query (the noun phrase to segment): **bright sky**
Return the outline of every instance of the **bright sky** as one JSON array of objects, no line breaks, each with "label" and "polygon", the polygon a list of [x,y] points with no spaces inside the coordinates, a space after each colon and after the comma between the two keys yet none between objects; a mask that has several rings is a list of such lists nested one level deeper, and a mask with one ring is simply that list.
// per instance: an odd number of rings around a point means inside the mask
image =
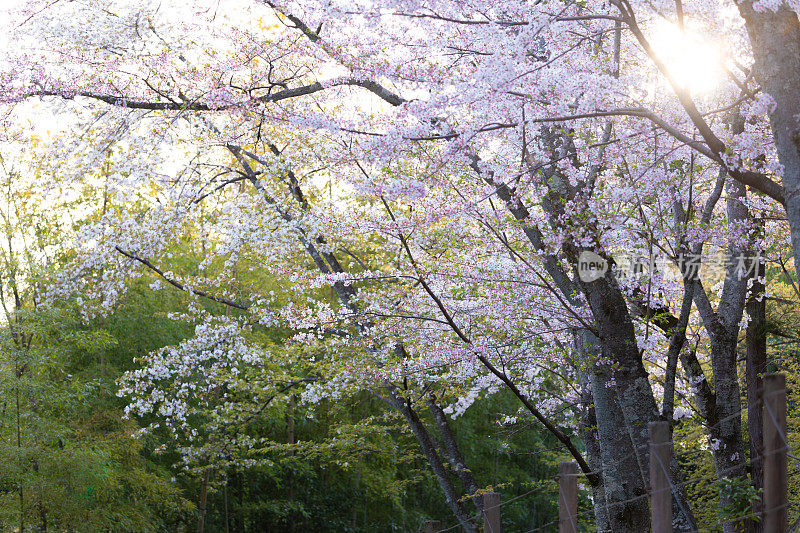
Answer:
[{"label": "bright sky", "polygon": [[669,23],[663,23],[654,29],[649,36],[653,47],[658,55],[665,63],[672,74],[681,85],[688,88],[692,93],[699,94],[711,92],[716,88],[723,76],[721,65],[723,59],[720,53],[712,43],[702,38],[700,34],[687,28],[683,33],[676,25]]}]

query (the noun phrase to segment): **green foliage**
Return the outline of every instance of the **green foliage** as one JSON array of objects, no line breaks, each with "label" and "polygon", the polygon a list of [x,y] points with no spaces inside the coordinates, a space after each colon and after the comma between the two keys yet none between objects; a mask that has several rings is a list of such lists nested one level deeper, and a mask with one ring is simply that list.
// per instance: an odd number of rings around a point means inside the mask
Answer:
[{"label": "green foliage", "polygon": [[761,500],[761,493],[764,491],[755,489],[748,480],[744,480],[739,478],[730,478],[724,477],[717,481],[720,493],[727,496],[726,504],[720,507],[719,520],[722,521],[733,520],[743,516],[749,515],[752,511],[753,505]]},{"label": "green foliage", "polygon": [[[18,349],[6,329],[0,361],[0,392],[6,400],[0,427],[0,523],[5,528],[17,527],[21,517],[27,529],[47,520],[48,527],[90,531],[171,531],[194,527],[203,469],[182,470],[173,451],[153,456],[153,450],[167,443],[157,435],[135,439],[138,423],[122,418],[123,400],[116,397],[115,379],[124,371],[136,367],[135,358],[191,335],[192,328],[164,316],[183,307],[177,291],[154,295],[141,281],[130,288],[124,305],[106,318],[85,322],[70,306],[49,312],[19,311],[16,318],[34,340],[28,349]],[[205,529],[223,531],[226,521],[232,531],[411,531],[432,517],[449,523],[451,514],[412,434],[398,414],[367,392],[348,400],[323,401],[312,407],[294,402],[292,390],[280,395],[240,430],[264,443],[247,452],[256,465],[246,469],[229,466],[211,469]],[[556,513],[554,443],[537,431],[533,422],[523,419],[511,426],[500,426],[497,420],[518,409],[515,398],[499,392],[470,408],[452,424],[464,453],[480,485],[500,491],[509,504],[504,507],[504,520],[510,530],[534,527],[553,521]],[[242,408],[251,408],[265,395],[264,375],[253,370],[230,382]],[[309,354],[285,350],[274,364],[307,376]],[[253,339],[268,344],[281,340],[280,332],[256,331]],[[294,439],[288,439],[289,419],[294,426]],[[12,401],[20,396],[19,417]],[[261,372],[275,372],[275,365],[262,368]],[[424,421],[435,434],[435,426],[427,417]],[[17,423],[21,440],[16,441]]]},{"label": "green foliage", "polygon": [[[17,312],[13,329],[8,328],[0,350],[0,396],[5,400],[0,415],[0,523],[7,528],[31,525],[78,531],[170,531],[189,516],[192,506],[160,469],[143,455],[143,443],[134,437],[137,425],[124,417],[109,376],[109,367],[103,363],[117,346],[117,340],[104,329],[84,329],[73,312],[63,309],[49,312]],[[20,341],[22,333],[30,342]]]},{"label": "green foliage", "polygon": [[[224,530],[227,497],[227,520],[232,531],[340,531],[353,532],[414,531],[429,519],[441,520],[446,525],[456,524],[444,502],[441,491],[414,438],[398,414],[366,393],[350,401],[322,402],[312,412],[298,408],[294,411],[296,444],[286,444],[289,418],[265,420],[261,429],[274,443],[257,452],[264,461],[246,471],[234,468],[216,472],[208,507],[207,524],[214,530]],[[523,418],[512,425],[500,426],[497,421],[517,409],[516,401],[509,393],[497,393],[472,406],[452,424],[466,460],[481,487],[502,493],[504,525],[508,531],[526,530],[550,523],[557,517],[557,490],[554,480],[558,461],[565,458],[552,451],[558,448],[553,438],[537,430],[534,421]],[[591,523],[591,512],[584,494],[581,499],[583,517]],[[425,419],[427,426],[435,433],[432,421]],[[466,501],[470,513],[477,511]]]}]

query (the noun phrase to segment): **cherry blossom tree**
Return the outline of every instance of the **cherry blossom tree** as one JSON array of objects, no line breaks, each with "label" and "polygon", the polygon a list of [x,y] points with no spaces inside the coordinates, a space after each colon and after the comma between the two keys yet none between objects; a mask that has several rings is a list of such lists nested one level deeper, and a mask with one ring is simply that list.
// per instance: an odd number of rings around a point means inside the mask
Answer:
[{"label": "cherry blossom tree", "polygon": [[[273,2],[149,6],[133,2],[29,3],[13,15],[16,46],[7,51],[1,89],[9,123],[58,113],[70,128],[42,154],[42,164],[71,184],[97,178],[101,162],[111,162],[111,208],[77,240],[81,253],[51,297],[81,292],[87,314],[107,310],[121,297],[131,276],[151,275],[161,286],[225,305],[238,313],[225,319],[201,310],[179,319],[198,321],[197,338],[153,355],[125,381],[133,413],[159,412],[164,423],[185,430],[195,368],[205,368],[208,389],[265,356],[245,338],[254,327],[281,326],[297,332],[291,342],[323,346],[337,366],[324,380],[302,384],[305,402],[370,389],[404,416],[439,481],[452,512],[467,530],[477,529],[460,496],[478,493],[445,414],[457,416],[482,394],[506,387],[579,464],[592,489],[599,530],[640,531],[649,529],[647,423],[683,411],[675,397],[688,396],[707,426],[718,478],[747,479],[736,357],[739,332],[764,291],[755,254],[789,245],[800,266],[800,157],[796,143],[799,39],[796,5],[779,2],[658,2],[636,7],[625,0],[525,2]],[[202,224],[208,260],[226,267],[189,276],[176,273],[169,250]],[[291,283],[282,295],[237,286],[236,267],[278,274]],[[676,461],[672,469],[676,530],[696,529]],[[718,287],[710,287],[685,263],[690,256],[709,267],[706,250],[721,253],[726,267]],[[664,258],[624,277],[621,257]],[[600,275],[585,277],[580,267],[589,256],[607,267]],[[675,59],[665,35],[696,44]],[[431,412],[442,447],[418,416],[421,407]],[[571,406],[572,428],[557,418],[562,406]],[[337,301],[309,295],[330,286]],[[170,398],[159,382],[183,391]]]}]

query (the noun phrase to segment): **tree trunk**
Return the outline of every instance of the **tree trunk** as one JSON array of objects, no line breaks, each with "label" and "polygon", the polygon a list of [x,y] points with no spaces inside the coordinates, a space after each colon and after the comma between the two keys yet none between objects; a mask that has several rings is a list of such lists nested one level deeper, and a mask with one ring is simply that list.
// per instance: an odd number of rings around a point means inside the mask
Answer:
[{"label": "tree trunk", "polygon": [[[746,300],[748,280],[747,273],[738,270],[740,260],[753,255],[751,247],[731,245],[728,250],[728,265],[719,304],[715,313],[711,308],[706,295],[700,286],[695,286],[696,302],[710,341],[712,369],[714,380],[716,424],[709,426],[709,436],[717,445],[711,446],[718,478],[737,478],[747,484],[747,471],[741,421],[741,395],[738,376],[738,352],[737,348],[739,331]],[[749,222],[750,214],[744,202],[747,187],[738,182],[728,179],[726,204],[728,223],[730,227]],[[723,530],[727,533],[745,527],[742,521],[731,521],[724,524]],[[720,500],[723,506],[730,504],[729,494],[721,493]]]},{"label": "tree trunk", "polygon": [[[754,489],[759,490],[763,489],[763,453],[764,449],[762,408],[763,404],[763,382],[762,377],[766,369],[767,353],[766,319],[765,314],[764,284],[759,279],[764,273],[763,262],[759,261],[754,283],[751,290],[751,294],[746,307],[750,319],[746,332],[746,375],[751,468],[751,482]],[[754,520],[752,524],[752,530],[759,533],[763,530],[763,522]],[[754,502],[753,512],[760,516],[763,510],[761,501]]]},{"label": "tree trunk", "polygon": [[197,533],[204,533],[204,522],[206,513],[207,495],[207,491],[211,470],[209,467],[204,472],[201,484],[201,491],[198,503],[198,521],[196,529]]},{"label": "tree trunk", "polygon": [[[468,494],[479,494],[480,488],[471,471],[467,468],[459,447],[454,435],[447,420],[447,416],[442,409],[436,402],[436,398],[431,394],[426,398],[426,402],[441,436],[444,447],[446,458],[460,480],[465,490]],[[472,498],[479,512],[483,510],[483,497],[479,495]]]},{"label": "tree trunk", "polygon": [[761,12],[754,11],[752,0],[737,2],[740,13],[744,19],[754,56],[754,75],[764,92],[774,100],[775,105],[770,114],[770,121],[779,159],[784,170],[782,178],[787,218],[789,223],[796,271],[800,273],[800,122],[800,35],[800,22],[797,14],[783,1],[775,12],[768,7]]},{"label": "tree trunk", "polygon": [[470,517],[461,504],[459,495],[454,486],[451,478],[436,450],[436,444],[408,400],[400,396],[395,392],[390,390],[389,402],[404,416],[419,444],[427,461],[438,481],[440,486],[444,492],[446,503],[467,533],[477,533],[477,528]]},{"label": "tree trunk", "polygon": [[[645,531],[649,529],[649,509],[645,496],[649,481],[648,458],[648,422],[658,420],[658,409],[639,353],[632,321],[625,298],[613,279],[602,278],[590,283],[571,280],[561,269],[555,256],[546,254],[542,264],[566,300],[577,308],[581,306],[575,297],[576,290],[583,292],[589,304],[600,339],[586,329],[577,337],[590,344],[597,355],[588,357],[583,363],[587,370],[595,407],[601,460],[606,502],[609,510],[609,521],[615,531]],[[504,184],[497,184],[488,175],[484,180],[497,187],[497,193],[513,216],[522,223],[524,233],[535,249],[546,253],[540,231],[530,224],[529,212]],[[562,214],[559,207],[566,199],[575,197],[576,191],[551,168],[545,179],[551,195],[542,201],[542,208],[557,228]],[[679,490],[673,496],[677,531],[693,531],[696,527],[688,502]],[[576,264],[580,251],[566,244],[563,250],[572,264]],[[553,157],[557,159],[564,157],[562,146],[552,146]],[[598,355],[615,366],[613,371],[598,363]],[[473,160],[473,168],[480,172],[478,162]],[[677,466],[673,473],[680,480]],[[557,134],[544,132],[552,138]]]},{"label": "tree trunk", "polygon": [[[581,343],[575,338],[573,349],[573,357],[581,389],[581,400],[580,433],[586,449],[586,458],[592,470],[597,473],[601,481],[592,485],[592,497],[595,520],[595,525],[598,531],[612,531],[605,492],[605,474],[602,467],[602,455],[598,436],[596,410],[589,375],[586,366],[587,357],[582,352]],[[577,331],[574,336],[578,335]]]},{"label": "tree trunk", "polygon": [[[716,424],[709,428],[709,437],[712,441],[712,454],[718,479],[726,478],[737,479],[747,482],[747,474],[741,424],[741,398],[738,380],[736,359],[737,353],[736,337],[726,339],[726,342],[712,341],[711,354],[714,379]],[[725,533],[733,533],[741,526],[737,522],[729,521],[722,526]],[[723,492],[720,496],[720,504],[726,507],[730,502],[729,495]]]},{"label": "tree trunk", "polygon": [[595,362],[600,355],[601,351],[597,340],[592,333],[586,330],[579,330],[575,336],[576,353],[586,357],[577,364],[590,364],[588,376],[594,402],[594,412],[596,417],[599,455],[601,465],[607,520],[612,531],[649,531],[649,508],[646,496],[646,480],[642,474],[635,449],[615,389],[610,383],[611,377],[609,372],[601,365]]}]

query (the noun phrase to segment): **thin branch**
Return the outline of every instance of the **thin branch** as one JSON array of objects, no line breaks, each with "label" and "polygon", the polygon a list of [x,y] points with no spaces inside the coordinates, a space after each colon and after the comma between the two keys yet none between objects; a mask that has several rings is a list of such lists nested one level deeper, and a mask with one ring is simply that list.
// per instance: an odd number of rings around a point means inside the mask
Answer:
[{"label": "thin branch", "polygon": [[132,253],[128,252],[118,246],[114,246],[117,252],[130,259],[140,263],[157,274],[171,285],[183,292],[187,292],[228,306],[242,310],[248,310],[249,306],[238,303],[225,298],[213,295],[201,290],[188,288],[179,282],[170,278],[160,269],[154,265],[147,259],[141,258]]}]

